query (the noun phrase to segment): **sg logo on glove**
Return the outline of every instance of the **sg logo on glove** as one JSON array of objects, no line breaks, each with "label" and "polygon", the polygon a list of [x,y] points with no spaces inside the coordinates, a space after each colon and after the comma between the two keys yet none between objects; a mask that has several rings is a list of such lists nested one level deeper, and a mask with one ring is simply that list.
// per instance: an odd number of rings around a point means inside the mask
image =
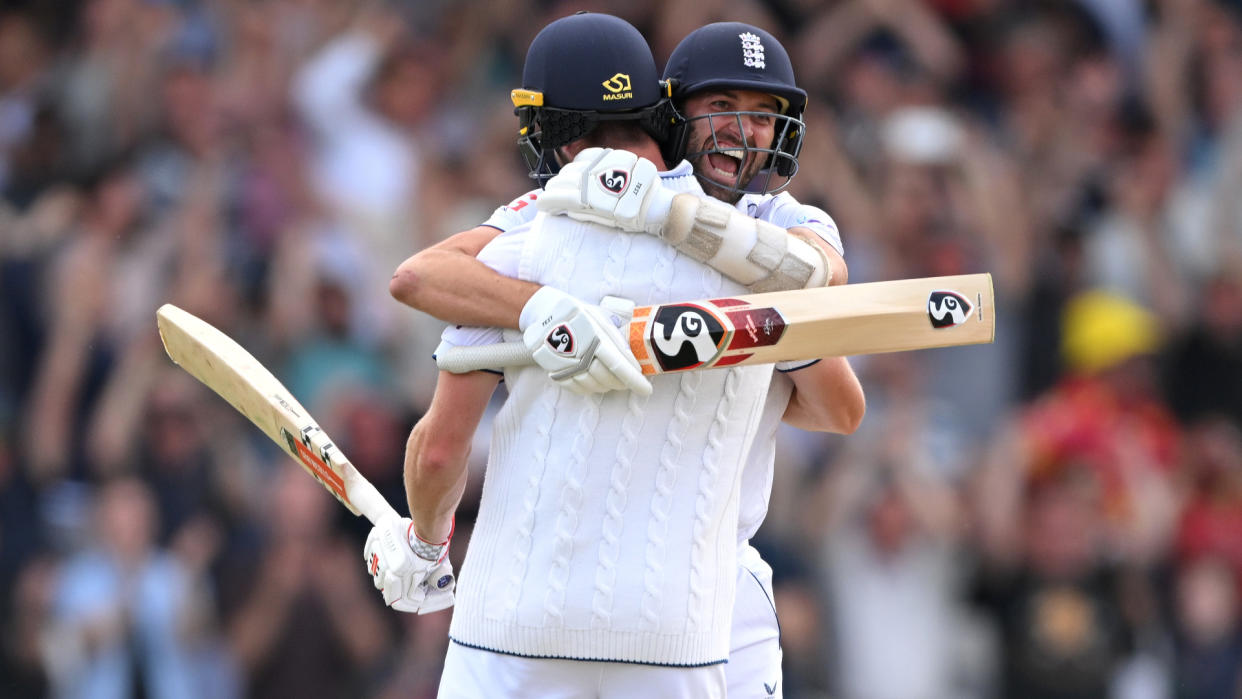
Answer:
[{"label": "sg logo on glove", "polygon": [[553,351],[559,354],[567,356],[572,356],[575,350],[574,341],[572,333],[567,325],[562,324],[553,329],[546,337],[546,342]]},{"label": "sg logo on glove", "polygon": [[624,191],[628,182],[628,174],[625,170],[616,169],[599,174],[599,180],[600,184],[605,190],[614,194],[619,194]]}]

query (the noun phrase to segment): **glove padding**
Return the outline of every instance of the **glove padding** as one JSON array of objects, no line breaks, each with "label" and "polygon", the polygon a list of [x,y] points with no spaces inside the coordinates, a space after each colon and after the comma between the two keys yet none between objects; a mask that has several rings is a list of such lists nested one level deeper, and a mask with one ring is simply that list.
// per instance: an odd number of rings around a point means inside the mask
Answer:
[{"label": "glove padding", "polygon": [[520,319],[524,342],[535,362],[549,373],[551,379],[561,387],[578,394],[585,395],[616,390],[631,390],[644,396],[650,395],[652,388],[618,327],[628,322],[635,306],[632,301],[610,296],[604,298],[599,306],[588,304],[554,288],[545,286],[535,293],[523,308]]},{"label": "glove padding", "polygon": [[431,560],[417,555],[410,545],[410,536],[414,536],[411,519],[388,516],[375,525],[368,536],[364,549],[364,560],[376,588],[380,590],[387,605],[399,611],[426,614],[448,608],[454,604],[455,577],[447,556],[448,542],[438,546],[428,545],[438,553],[437,559]]},{"label": "glove padding", "polygon": [[579,153],[577,157],[546,183],[544,191],[537,199],[538,210],[553,215],[564,214],[576,220],[598,223],[633,233],[644,232],[658,236],[668,214],[674,193],[663,186],[655,164],[628,151],[603,148],[588,148]]}]

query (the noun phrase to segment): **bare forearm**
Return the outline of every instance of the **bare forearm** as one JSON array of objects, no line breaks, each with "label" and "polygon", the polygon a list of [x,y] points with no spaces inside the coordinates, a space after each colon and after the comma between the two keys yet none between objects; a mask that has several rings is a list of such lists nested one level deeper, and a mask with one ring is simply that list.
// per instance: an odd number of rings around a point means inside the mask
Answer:
[{"label": "bare forearm", "polygon": [[408,504],[416,532],[425,540],[435,542],[445,541],[450,533],[453,515],[464,491],[467,475],[467,461],[470,451],[468,442],[449,449],[431,447],[428,435],[432,428],[419,423],[411,433],[407,446],[404,475]]},{"label": "bare forearm", "polygon": [[234,654],[244,669],[253,669],[263,662],[272,651],[279,633],[283,628],[290,610],[290,596],[280,595],[260,582],[254,594],[234,618],[230,626],[229,635]]},{"label": "bare forearm", "polygon": [[854,49],[877,25],[874,15],[867,11],[863,2],[839,2],[830,10],[822,14],[803,34],[801,39],[794,48],[796,55],[795,65],[816,65],[823,74],[832,74]]},{"label": "bare forearm", "polygon": [[902,3],[894,15],[886,18],[884,24],[903,40],[930,73],[940,80],[951,81],[959,75],[964,64],[963,51],[940,17],[920,0]]},{"label": "bare forearm", "polygon": [[792,372],[788,375],[794,380],[795,389],[783,417],[784,422],[800,429],[845,434],[853,433],[859,425],[865,412],[865,397],[860,382],[845,357],[829,357],[812,366]]},{"label": "bare forearm", "polygon": [[500,231],[484,225],[452,237],[409,258],[398,267],[390,283],[390,295],[403,303],[447,322],[457,324],[517,329],[521,308],[539,288],[538,284],[505,277],[474,258]]},{"label": "bare forearm", "polygon": [[483,372],[455,375],[441,372],[433,402],[427,413],[414,428],[407,443],[404,477],[407,500],[416,533],[425,541],[440,542],[449,538],[453,514],[462,495],[467,481],[467,461],[473,436],[499,379],[496,375]]}]

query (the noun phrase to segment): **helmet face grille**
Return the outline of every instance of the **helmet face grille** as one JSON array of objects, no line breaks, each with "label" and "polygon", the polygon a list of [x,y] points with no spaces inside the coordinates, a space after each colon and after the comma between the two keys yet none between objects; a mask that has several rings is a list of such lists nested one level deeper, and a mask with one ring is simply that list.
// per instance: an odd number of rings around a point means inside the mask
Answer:
[{"label": "helmet face grille", "polygon": [[[683,157],[695,166],[696,175],[710,192],[714,187],[739,195],[749,193],[776,193],[786,188],[798,169],[798,155],[801,149],[804,126],[802,121],[791,116],[759,112],[734,111],[713,113],[687,119],[681,136]],[[732,183],[725,183],[703,175],[704,165],[699,161],[715,154],[734,156],[738,151],[742,151],[742,162]],[[770,144],[753,144],[746,140],[743,118],[760,117],[774,119],[774,138]],[[711,141],[705,144],[692,144],[688,142],[696,122],[706,122]],[[725,124],[732,124],[741,138],[742,144],[722,144],[718,134]],[[764,163],[756,173],[748,173],[744,165],[749,162]]]},{"label": "helmet face grille", "polygon": [[[770,144],[747,144],[747,156],[754,150],[767,157],[757,175],[751,167],[750,177],[743,174],[741,167],[733,186],[724,185],[700,174],[700,178],[709,189],[716,187],[733,193],[775,192],[785,188],[798,169],[797,159],[801,149],[804,130],[802,116],[807,104],[807,93],[796,84],[793,68],[787,52],[775,36],[761,28],[741,22],[719,22],[700,27],[685,37],[670,55],[663,77],[674,84],[674,97],[680,105],[695,95],[710,90],[734,90],[764,93],[777,98],[781,103],[781,115],[764,115],[776,118],[774,142]],[[703,166],[701,159],[721,150],[712,129],[712,145],[706,148],[702,142],[689,143],[689,131],[702,116],[689,119],[670,151],[671,160],[689,159],[699,168]],[[716,112],[711,117],[718,120],[732,115],[740,120],[743,112]],[[736,146],[725,150],[736,151]]]},{"label": "helmet face grille", "polygon": [[667,143],[673,128],[682,121],[670,99],[664,98],[651,107],[627,112],[605,112],[538,107],[521,107],[518,111],[521,126],[518,145],[529,169],[529,176],[542,185],[560,170],[555,154],[556,149],[587,136],[600,123],[610,121],[637,121],[643,130],[659,144]]},{"label": "helmet face grille", "polygon": [[601,13],[578,13],[550,22],[531,42],[523,68],[523,85],[513,93],[520,122],[518,145],[530,168],[530,176],[542,184],[559,170],[556,149],[589,135],[601,121],[635,121],[660,144],[665,143],[677,121],[667,83],[662,82],[645,38],[638,30],[621,18]]}]

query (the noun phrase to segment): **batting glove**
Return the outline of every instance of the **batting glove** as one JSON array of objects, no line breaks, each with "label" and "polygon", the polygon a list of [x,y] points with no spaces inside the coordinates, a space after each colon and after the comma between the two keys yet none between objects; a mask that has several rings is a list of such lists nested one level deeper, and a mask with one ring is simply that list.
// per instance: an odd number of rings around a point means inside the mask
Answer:
[{"label": "batting glove", "polygon": [[667,218],[675,193],[664,187],[655,164],[628,151],[603,148],[587,148],[545,184],[545,191],[536,199],[539,210],[549,214],[564,214],[576,220],[598,223],[633,233],[644,232],[657,236]]},{"label": "batting glove", "polygon": [[400,611],[425,614],[451,607],[454,602],[455,579],[451,564],[447,557],[449,542],[430,544],[419,539],[413,529],[413,522],[408,518],[385,516],[369,533],[364,549],[364,560],[376,588],[380,590],[387,605]]},{"label": "batting glove", "polygon": [[585,303],[559,290],[544,286],[531,297],[522,310],[519,323],[525,344],[535,362],[547,371],[556,384],[575,393],[583,395],[618,390],[630,390],[645,396],[651,393],[652,387],[642,371],[619,328],[628,322],[635,306],[633,302],[615,297],[605,297],[598,306]]}]

